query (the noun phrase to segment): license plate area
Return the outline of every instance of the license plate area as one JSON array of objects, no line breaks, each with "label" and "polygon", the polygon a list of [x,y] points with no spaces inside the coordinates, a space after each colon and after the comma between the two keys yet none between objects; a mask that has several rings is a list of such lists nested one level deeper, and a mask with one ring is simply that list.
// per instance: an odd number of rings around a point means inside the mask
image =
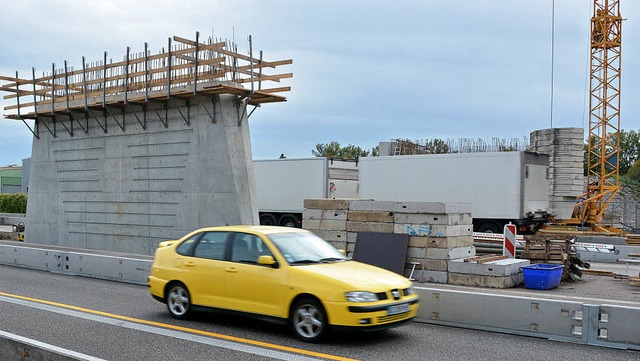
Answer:
[{"label": "license plate area", "polygon": [[389,306],[387,309],[387,315],[392,315],[404,313],[409,312],[409,305],[410,304],[406,303],[405,304],[401,304]]}]

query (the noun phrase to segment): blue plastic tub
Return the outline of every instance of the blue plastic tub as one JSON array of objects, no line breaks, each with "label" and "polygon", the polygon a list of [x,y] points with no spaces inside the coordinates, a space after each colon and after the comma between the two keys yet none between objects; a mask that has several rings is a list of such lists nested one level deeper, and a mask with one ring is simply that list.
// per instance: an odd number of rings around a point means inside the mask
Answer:
[{"label": "blue plastic tub", "polygon": [[524,284],[526,288],[531,289],[546,290],[555,288],[559,286],[563,273],[564,265],[550,264],[532,264],[534,265],[522,266],[521,268],[523,272],[524,280]]}]

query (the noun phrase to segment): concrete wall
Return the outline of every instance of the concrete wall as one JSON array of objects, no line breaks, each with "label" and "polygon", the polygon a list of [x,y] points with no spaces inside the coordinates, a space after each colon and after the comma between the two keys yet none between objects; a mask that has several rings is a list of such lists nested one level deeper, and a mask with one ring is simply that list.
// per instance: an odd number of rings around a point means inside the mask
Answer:
[{"label": "concrete wall", "polygon": [[584,130],[580,128],[553,128],[534,131],[530,136],[530,150],[550,155],[551,203],[551,213],[560,219],[570,218],[577,199],[584,194],[586,187],[583,174],[584,144]]},{"label": "concrete wall", "polygon": [[22,160],[22,181],[21,192],[25,194],[29,193],[28,192],[28,183],[30,172],[31,157]]},{"label": "concrete wall", "polygon": [[[175,239],[197,228],[229,224],[258,224],[247,112],[237,109],[235,96],[221,95],[214,109],[210,97],[200,96],[190,99],[189,126],[176,109],[169,109],[167,128],[153,111],[147,112],[147,129],[143,129],[132,113],[126,113],[124,132],[112,117],[107,118],[107,133],[103,131],[94,119],[90,119],[88,135],[76,124],[73,137],[57,122],[57,137],[53,137],[44,127],[40,127],[41,139],[34,139],[31,161],[27,218],[29,226],[25,235],[26,242],[151,255],[159,242],[168,239]],[[211,114],[215,108],[214,122],[207,114],[204,105]],[[161,105],[156,105],[160,116],[165,116]],[[122,124],[122,113],[113,111]],[[187,115],[187,107],[181,107],[182,114]],[[137,112],[138,118],[143,119],[143,112]],[[99,114],[98,119],[104,123],[104,118]],[[71,126],[65,116],[66,126]]]}]

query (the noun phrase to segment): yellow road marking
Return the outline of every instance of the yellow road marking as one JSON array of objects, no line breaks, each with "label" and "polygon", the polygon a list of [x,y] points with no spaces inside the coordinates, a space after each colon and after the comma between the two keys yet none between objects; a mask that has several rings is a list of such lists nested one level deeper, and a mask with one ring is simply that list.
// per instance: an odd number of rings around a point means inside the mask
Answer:
[{"label": "yellow road marking", "polygon": [[296,348],[279,345],[227,335],[179,326],[119,315],[65,304],[44,300],[18,295],[0,292],[1,296],[24,300],[77,311],[141,324],[179,331],[236,342],[267,348],[310,356],[339,361],[358,361],[355,359],[348,358],[327,354]]}]

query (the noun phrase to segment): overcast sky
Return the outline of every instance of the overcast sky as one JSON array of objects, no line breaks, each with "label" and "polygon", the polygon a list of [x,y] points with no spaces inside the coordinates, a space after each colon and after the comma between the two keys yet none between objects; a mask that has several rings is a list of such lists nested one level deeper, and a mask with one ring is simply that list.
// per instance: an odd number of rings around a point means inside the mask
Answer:
[{"label": "overcast sky", "polygon": [[[213,0],[151,1],[21,0],[1,3],[0,7],[4,32],[0,40],[0,75],[13,76],[17,69],[23,77],[29,77],[32,66],[39,72],[50,71],[52,63],[81,67],[83,55],[90,61],[100,60],[106,50],[114,58],[122,57],[129,45],[134,53],[142,51],[146,41],[153,53],[166,45],[168,37],[175,35],[195,39],[195,32],[235,40],[241,52],[248,52],[247,36],[252,35],[254,52],[263,51],[265,60],[293,59],[293,65],[278,68],[279,72],[293,72],[294,76],[277,86],[291,85],[287,103],[265,104],[254,112],[249,121],[254,159],[277,158],[282,152],[288,157],[309,157],[316,144],[337,141],[344,145],[352,144],[368,149],[393,138],[423,139],[432,138],[527,138],[532,130],[551,128],[552,0],[500,0],[332,1],[268,0],[219,1]],[[588,45],[592,0],[555,0],[555,29],[553,127],[588,127]],[[621,13],[627,20],[623,23],[621,121],[623,130],[640,131],[640,0],[621,0]],[[20,121],[0,119],[0,165],[19,164],[31,154],[32,134]],[[0,100],[2,107],[13,104],[13,100]]]}]

